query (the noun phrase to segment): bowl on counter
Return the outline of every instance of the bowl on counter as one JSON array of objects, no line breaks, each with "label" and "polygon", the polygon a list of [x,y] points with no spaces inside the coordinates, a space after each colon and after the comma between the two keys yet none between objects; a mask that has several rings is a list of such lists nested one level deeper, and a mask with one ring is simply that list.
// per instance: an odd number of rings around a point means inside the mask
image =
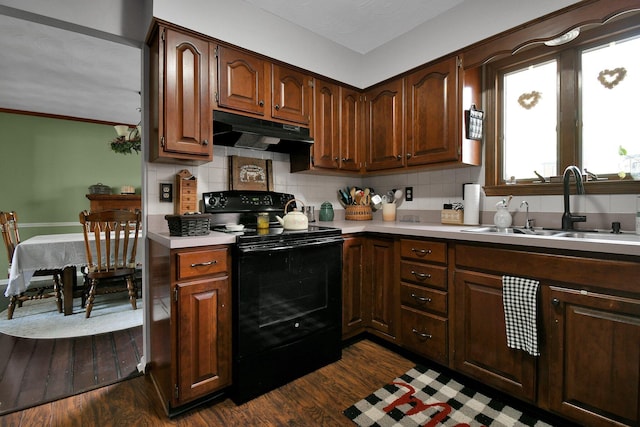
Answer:
[{"label": "bowl on counter", "polygon": [[244,225],[240,224],[231,223],[227,223],[226,225],[225,223],[225,228],[229,231],[243,231],[244,229]]}]

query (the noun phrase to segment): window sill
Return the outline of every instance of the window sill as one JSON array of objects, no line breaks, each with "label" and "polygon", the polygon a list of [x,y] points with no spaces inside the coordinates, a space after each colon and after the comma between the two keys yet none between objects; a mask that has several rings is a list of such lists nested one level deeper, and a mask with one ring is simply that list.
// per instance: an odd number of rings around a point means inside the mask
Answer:
[{"label": "window sill", "polygon": [[[487,196],[529,195],[563,195],[563,183],[522,183],[524,184],[484,186],[484,191]],[[635,180],[627,179],[625,180],[595,181],[584,182],[585,194],[640,194],[640,180]],[[572,193],[576,192],[573,182],[570,188]]]}]

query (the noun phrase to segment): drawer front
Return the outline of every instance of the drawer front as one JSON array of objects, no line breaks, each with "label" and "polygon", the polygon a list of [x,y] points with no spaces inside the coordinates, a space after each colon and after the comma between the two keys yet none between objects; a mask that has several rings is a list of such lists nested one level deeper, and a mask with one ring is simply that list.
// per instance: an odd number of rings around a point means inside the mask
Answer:
[{"label": "drawer front", "polygon": [[411,240],[403,239],[401,242],[401,257],[404,258],[425,262],[441,263],[446,264],[447,260],[447,244],[442,242]]},{"label": "drawer front", "polygon": [[432,315],[420,313],[404,307],[401,311],[402,323],[401,321],[402,345],[408,349],[426,357],[446,365],[448,360],[447,319]]},{"label": "drawer front", "polygon": [[442,289],[447,289],[447,271],[446,267],[420,263],[406,261],[402,261],[400,265],[402,281],[405,281],[425,286],[436,287]]},{"label": "drawer front", "polygon": [[211,249],[196,251],[177,253],[177,280],[179,280],[215,274],[227,271],[227,257],[228,251],[225,247],[217,250]]},{"label": "drawer front", "polygon": [[435,312],[447,316],[447,292],[404,283],[402,283],[400,288],[402,305],[409,306],[418,310],[423,310]]}]

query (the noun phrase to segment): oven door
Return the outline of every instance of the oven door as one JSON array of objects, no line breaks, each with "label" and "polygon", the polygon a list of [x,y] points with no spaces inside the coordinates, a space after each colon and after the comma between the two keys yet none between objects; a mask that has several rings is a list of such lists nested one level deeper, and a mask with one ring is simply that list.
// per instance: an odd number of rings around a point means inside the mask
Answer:
[{"label": "oven door", "polygon": [[235,258],[234,301],[234,325],[235,357],[240,358],[284,345],[329,328],[340,330],[341,325],[342,259],[342,237],[336,238],[280,242],[275,245],[243,247],[239,244]]}]

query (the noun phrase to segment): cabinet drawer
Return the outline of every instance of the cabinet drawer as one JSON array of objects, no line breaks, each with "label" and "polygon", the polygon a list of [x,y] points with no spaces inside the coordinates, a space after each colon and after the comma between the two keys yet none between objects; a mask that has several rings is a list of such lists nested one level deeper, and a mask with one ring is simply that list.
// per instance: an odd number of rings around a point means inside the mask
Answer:
[{"label": "cabinet drawer", "polygon": [[447,293],[443,291],[402,283],[400,288],[401,296],[401,304],[407,306],[420,310],[433,311],[446,316],[447,312]]},{"label": "cabinet drawer", "polygon": [[448,361],[447,319],[433,315],[421,313],[408,308],[402,308],[401,313],[401,325],[402,342],[403,346],[410,350],[446,365]]},{"label": "cabinet drawer", "polygon": [[425,286],[430,286],[445,289],[447,288],[447,271],[446,267],[420,263],[406,261],[402,261],[400,265],[401,273],[401,280]]},{"label": "cabinet drawer", "polygon": [[227,271],[227,255],[228,251],[225,247],[221,249],[210,249],[199,251],[194,251],[177,253],[177,280],[209,275]]},{"label": "cabinet drawer", "polygon": [[447,261],[447,247],[446,243],[440,242],[413,240],[407,240],[405,239],[401,241],[401,257],[425,262],[446,263]]}]

